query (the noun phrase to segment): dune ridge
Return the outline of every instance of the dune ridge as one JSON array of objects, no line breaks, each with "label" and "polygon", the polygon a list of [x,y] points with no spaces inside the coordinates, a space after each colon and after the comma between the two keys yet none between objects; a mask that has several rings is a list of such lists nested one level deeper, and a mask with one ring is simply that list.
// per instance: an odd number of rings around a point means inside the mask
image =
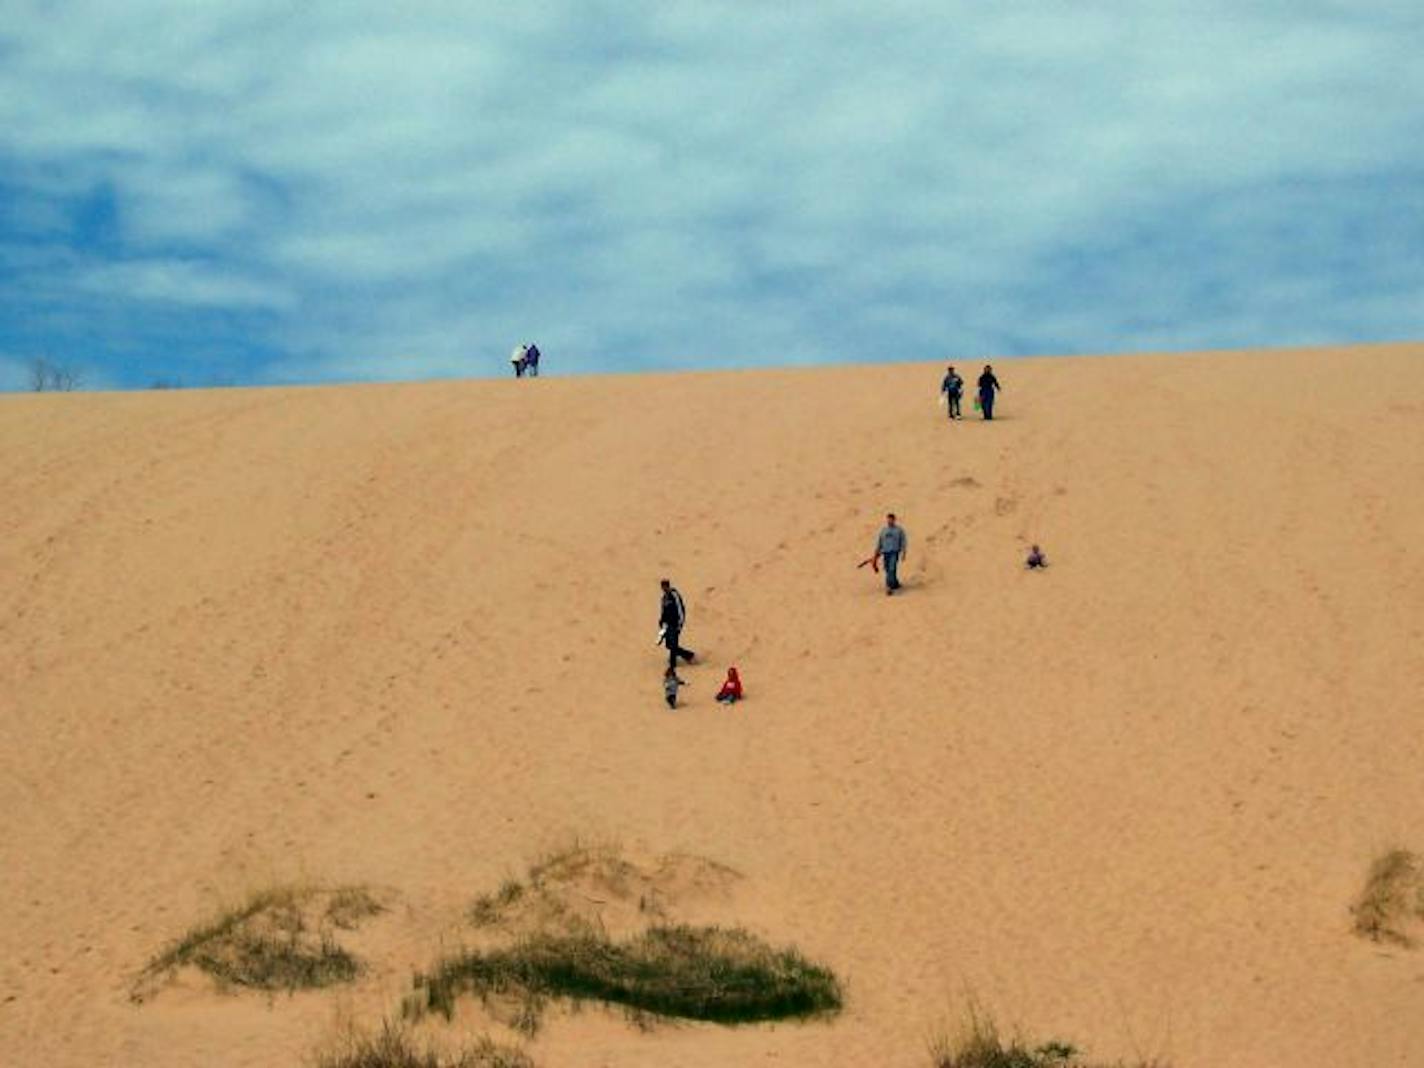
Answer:
[{"label": "dune ridge", "polygon": [[[459,937],[474,899],[573,837],[709,858],[742,876],[724,918],[824,960],[845,981],[846,1011],[831,1024],[637,1031],[609,1013],[552,1014],[528,1051],[539,1065],[927,1064],[926,1036],[973,997],[1007,1025],[1071,1041],[1100,1060],[1156,1055],[1179,1067],[1407,1065],[1424,1045],[1424,953],[1356,939],[1349,910],[1375,857],[1394,847],[1424,852],[1424,343],[1321,350],[999,361],[1001,419],[948,425],[934,399],[942,364],[339,387],[0,397],[0,811],[0,1064],[293,1065],[345,1019],[378,1022],[443,940]],[[265,884],[300,880],[393,887],[402,903],[359,937],[368,973],[338,996],[220,997],[193,983],[136,1007],[127,994],[144,961],[223,901]],[[661,704],[656,580],[666,574],[687,597],[693,664],[678,712]],[[885,598],[862,560],[887,509],[900,514],[911,537],[904,597]],[[729,711],[711,700],[727,664],[741,667],[749,699]],[[1052,567],[1030,575],[1019,564],[1030,541],[1042,543]],[[485,1027],[474,1006],[455,1025]]]}]

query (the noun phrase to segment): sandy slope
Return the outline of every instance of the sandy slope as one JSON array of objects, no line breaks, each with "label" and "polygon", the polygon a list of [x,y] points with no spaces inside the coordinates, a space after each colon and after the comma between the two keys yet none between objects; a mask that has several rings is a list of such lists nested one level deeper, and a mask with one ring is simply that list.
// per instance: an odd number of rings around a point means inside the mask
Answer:
[{"label": "sandy slope", "polygon": [[[1424,1064],[1424,951],[1380,950],[1350,936],[1348,906],[1373,855],[1392,844],[1424,845],[1424,344],[1319,352],[1001,362],[1002,420],[947,425],[934,402],[939,366],[272,390],[0,397],[0,1064],[156,1066],[297,1064],[342,1019],[378,1020],[459,925],[469,899],[572,835],[715,857],[745,875],[724,916],[827,961],[847,980],[850,1007],[833,1025],[636,1032],[606,1013],[556,1014],[531,1050],[541,1065],[926,1064],[924,1037],[974,995],[1003,1020],[1113,1058],[1155,1053],[1185,1067]],[[400,892],[403,905],[365,934],[374,970],[355,990],[287,998],[221,997],[188,980],[140,1007],[127,999],[132,975],[163,942],[247,888],[291,878],[364,881]],[[654,627],[659,575],[671,574],[690,602],[689,644],[705,656],[676,715],[662,708]],[[886,599],[861,559],[887,506],[902,514],[911,536],[906,595]],[[752,699],[729,713],[710,700],[724,666],[740,664]],[[1041,540],[1054,566],[1041,576],[1018,568],[1027,540]],[[489,1026],[471,1009],[456,1029]]]}]

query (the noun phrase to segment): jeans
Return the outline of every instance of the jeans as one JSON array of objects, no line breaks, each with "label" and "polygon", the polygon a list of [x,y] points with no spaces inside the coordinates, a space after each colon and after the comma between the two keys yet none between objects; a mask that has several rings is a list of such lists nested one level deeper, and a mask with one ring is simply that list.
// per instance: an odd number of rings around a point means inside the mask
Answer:
[{"label": "jeans", "polygon": [[992,420],[995,395],[995,391],[991,388],[980,391],[979,397],[984,420]]},{"label": "jeans", "polygon": [[668,626],[665,635],[665,641],[669,656],[669,667],[676,668],[679,657],[688,662],[693,661],[694,655],[692,651],[681,647],[679,643],[680,637],[680,628]]},{"label": "jeans", "polygon": [[900,588],[900,583],[897,576],[897,571],[899,556],[899,552],[887,552],[882,554],[882,560],[887,590],[894,590]]},{"label": "jeans", "polygon": [[961,417],[961,394],[957,392],[951,392],[947,394],[947,401],[948,417],[952,419]]}]

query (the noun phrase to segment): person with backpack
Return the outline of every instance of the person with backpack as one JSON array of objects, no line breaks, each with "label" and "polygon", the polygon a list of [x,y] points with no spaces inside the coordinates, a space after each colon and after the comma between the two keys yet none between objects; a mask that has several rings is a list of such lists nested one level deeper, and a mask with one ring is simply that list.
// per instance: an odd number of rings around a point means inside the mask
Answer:
[{"label": "person with backpack", "polygon": [[659,622],[662,642],[667,646],[669,669],[675,669],[680,658],[690,664],[694,658],[694,653],[680,645],[680,636],[686,620],[685,604],[679,591],[665,578],[660,581],[662,592]]},{"label": "person with backpack", "polygon": [[995,397],[996,391],[1000,391],[1001,387],[990,365],[986,364],[977,382],[979,406],[984,420],[992,420]]},{"label": "person with backpack", "polygon": [[945,395],[948,415],[949,420],[962,419],[961,408],[961,401],[963,386],[963,380],[955,371],[954,366],[949,365],[940,390]]}]

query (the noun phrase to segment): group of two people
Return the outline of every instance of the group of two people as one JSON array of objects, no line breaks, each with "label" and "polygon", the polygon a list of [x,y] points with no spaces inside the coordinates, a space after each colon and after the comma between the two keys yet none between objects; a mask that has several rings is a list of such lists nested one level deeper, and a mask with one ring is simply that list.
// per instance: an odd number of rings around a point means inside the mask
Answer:
[{"label": "group of two people", "polygon": [[[681,594],[665,577],[660,582],[662,593],[659,620],[659,644],[665,645],[668,651],[668,665],[664,675],[664,692],[666,703],[670,709],[676,708],[678,690],[687,683],[677,675],[678,662],[693,663],[696,654],[680,645],[680,637],[686,622],[686,606]],[[718,702],[731,704],[742,698],[743,691],[738,669],[734,666],[729,668],[727,677],[715,698]]]},{"label": "group of two people", "polygon": [[[977,382],[977,404],[984,420],[992,420],[995,395],[1001,388],[990,364],[986,364]],[[954,366],[950,365],[942,382],[940,393],[945,396],[949,420],[962,419],[961,404],[964,381],[956,372]]]},{"label": "group of two people", "polygon": [[516,346],[511,354],[510,360],[517,378],[522,377],[527,373],[531,377],[537,377],[539,373],[540,350],[534,343],[523,343]]}]

